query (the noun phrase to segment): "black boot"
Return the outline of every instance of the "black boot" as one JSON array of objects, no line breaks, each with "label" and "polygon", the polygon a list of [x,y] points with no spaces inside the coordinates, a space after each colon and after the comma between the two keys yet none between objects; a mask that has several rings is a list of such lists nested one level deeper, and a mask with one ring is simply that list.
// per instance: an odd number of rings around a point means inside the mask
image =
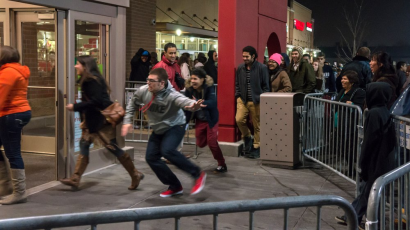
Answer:
[{"label": "black boot", "polygon": [[245,156],[249,154],[252,149],[253,144],[253,140],[251,135],[247,137],[244,137],[244,146],[243,151]]}]

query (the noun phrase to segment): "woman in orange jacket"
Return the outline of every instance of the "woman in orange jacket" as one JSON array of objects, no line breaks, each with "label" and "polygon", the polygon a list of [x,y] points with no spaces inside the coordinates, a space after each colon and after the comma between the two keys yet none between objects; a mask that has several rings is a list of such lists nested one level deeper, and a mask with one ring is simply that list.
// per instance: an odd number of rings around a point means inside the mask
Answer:
[{"label": "woman in orange jacket", "polygon": [[27,91],[30,74],[29,68],[20,64],[20,56],[18,52],[15,48],[8,46],[4,46],[0,48],[0,137],[0,146],[4,146],[5,154],[9,161],[11,170],[11,184],[7,169],[6,163],[2,152],[0,155],[0,196],[8,195],[4,199],[0,200],[0,204],[9,204],[22,203],[27,201],[24,163],[21,154],[21,134],[22,128],[31,120],[31,110],[27,98]]}]

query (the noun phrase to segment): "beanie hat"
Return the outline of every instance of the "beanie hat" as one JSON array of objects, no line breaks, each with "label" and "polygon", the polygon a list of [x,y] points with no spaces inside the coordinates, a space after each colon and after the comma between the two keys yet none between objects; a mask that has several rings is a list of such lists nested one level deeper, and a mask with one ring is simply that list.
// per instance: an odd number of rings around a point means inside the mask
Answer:
[{"label": "beanie hat", "polygon": [[299,53],[299,57],[302,57],[303,53],[303,48],[299,46],[295,46],[292,50],[293,51],[291,52],[296,51]]},{"label": "beanie hat", "polygon": [[142,56],[148,56],[149,54],[149,52],[145,50],[142,54]]},{"label": "beanie hat", "polygon": [[275,53],[271,55],[269,59],[269,60],[273,60],[274,61],[279,65],[280,65],[282,61],[282,57],[279,53]]}]

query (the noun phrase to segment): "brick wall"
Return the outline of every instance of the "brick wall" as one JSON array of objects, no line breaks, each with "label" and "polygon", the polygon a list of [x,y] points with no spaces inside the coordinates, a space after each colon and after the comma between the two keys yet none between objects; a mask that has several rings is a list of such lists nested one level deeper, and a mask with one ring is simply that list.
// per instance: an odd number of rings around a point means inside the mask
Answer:
[{"label": "brick wall", "polygon": [[[39,57],[42,53],[41,49],[38,48],[38,34],[39,30],[46,31],[54,31],[54,25],[38,25],[34,22],[24,22],[22,28],[22,52],[21,56],[22,64],[28,66],[31,73],[29,83],[30,86],[44,86],[55,87],[55,76],[51,74],[51,69],[47,71],[39,71],[40,64],[39,63]],[[35,117],[53,115],[55,114],[55,89],[29,89],[28,94],[28,98],[32,111],[32,116]]]},{"label": "brick wall", "polygon": [[152,19],[156,19],[156,0],[130,0],[130,6],[127,10],[126,19],[127,20],[126,27],[126,72],[127,76],[126,77],[128,80],[131,69],[130,62],[132,58],[140,47],[151,52],[155,52],[156,38],[156,33],[155,26],[151,24]]}]

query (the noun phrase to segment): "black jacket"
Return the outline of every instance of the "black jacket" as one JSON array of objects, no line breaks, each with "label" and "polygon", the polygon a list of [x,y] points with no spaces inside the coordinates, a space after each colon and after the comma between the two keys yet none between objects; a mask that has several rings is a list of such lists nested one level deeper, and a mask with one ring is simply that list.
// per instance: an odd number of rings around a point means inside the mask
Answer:
[{"label": "black jacket", "polygon": [[357,105],[361,107],[362,110],[363,108],[366,94],[364,89],[359,88],[359,86],[355,84],[354,84],[350,90],[345,94],[345,89],[340,90],[340,91],[335,100],[337,101],[346,103],[348,101],[352,101],[353,105]]},{"label": "black jacket", "polygon": [[386,73],[379,77],[375,76],[373,77],[372,81],[375,82],[384,82],[389,84],[391,89],[391,95],[390,100],[387,105],[388,109],[390,109],[392,105],[393,105],[397,98],[398,97],[397,90],[399,82],[399,80],[396,74],[394,73]]},{"label": "black jacket", "polygon": [[[196,90],[191,86],[189,84],[190,81],[188,79],[186,86],[185,96],[191,99],[193,99],[193,95],[196,99],[204,99],[204,103],[203,104],[208,106],[201,108],[201,109],[204,114],[206,118],[210,128],[213,128],[215,125],[219,120],[219,112],[217,106],[217,101],[214,83],[213,84],[213,80],[210,76],[206,76],[206,80],[202,86],[203,90],[201,93]],[[189,122],[192,116],[192,112],[188,111],[185,112],[187,123]]]},{"label": "black jacket", "polygon": [[[250,79],[251,88],[252,96],[253,103],[258,104],[260,103],[260,95],[266,92],[270,92],[268,68],[264,65],[255,60],[251,67],[250,74],[251,74]],[[240,97],[244,103],[247,101],[247,92],[246,71],[246,67],[244,63],[238,66],[236,73],[235,90],[235,98]]]},{"label": "black jacket", "polygon": [[113,103],[110,99],[107,89],[107,87],[105,79],[97,73],[94,73],[97,79],[92,79],[83,82],[81,86],[82,95],[81,100],[83,101],[74,105],[74,111],[81,113],[81,118],[82,122],[84,117],[85,119],[87,128],[88,128],[90,133],[94,133],[101,129],[105,123],[105,117],[101,114],[101,110],[103,110]]},{"label": "black jacket", "polygon": [[141,59],[142,54],[145,50],[141,48],[137,51],[137,52],[132,59],[130,63],[131,65],[130,81],[143,81],[145,82],[149,74],[150,68],[151,62],[150,64],[151,56],[149,52],[148,53],[148,58],[146,62],[143,62]]},{"label": "black jacket", "polygon": [[407,79],[406,73],[402,71],[400,70],[401,69],[397,70],[398,81],[398,86],[396,90],[396,94],[399,96]]},{"label": "black jacket", "polygon": [[361,88],[365,89],[366,85],[371,82],[371,80],[373,75],[371,71],[369,63],[371,61],[365,57],[361,56],[355,56],[352,61],[346,64],[343,68],[340,74],[337,78],[336,81],[336,87],[339,92],[342,88],[341,79],[348,70],[352,70],[358,73],[359,83],[360,88]]},{"label": "black jacket", "polygon": [[332,67],[328,65],[324,65],[323,68],[323,75],[325,79],[325,89],[328,89],[328,92],[337,92],[336,85],[336,80],[334,72]]},{"label": "black jacket", "polygon": [[361,169],[361,178],[365,181],[372,183],[380,176],[388,172],[393,169],[395,165],[396,135],[394,128],[394,125],[390,118],[390,114],[387,105],[390,100],[391,94],[391,90],[389,85],[383,82],[369,83],[366,89],[366,101],[369,111],[365,113],[364,134],[364,139],[362,144],[361,153],[359,161],[359,165]]},{"label": "black jacket", "polygon": [[206,71],[207,75],[211,76],[212,77],[215,84],[217,84],[217,80],[218,76],[217,68],[215,64],[215,62],[213,58],[213,53],[216,51],[209,51],[208,53],[208,57],[209,57],[207,62],[206,62],[204,66],[204,70]]}]

